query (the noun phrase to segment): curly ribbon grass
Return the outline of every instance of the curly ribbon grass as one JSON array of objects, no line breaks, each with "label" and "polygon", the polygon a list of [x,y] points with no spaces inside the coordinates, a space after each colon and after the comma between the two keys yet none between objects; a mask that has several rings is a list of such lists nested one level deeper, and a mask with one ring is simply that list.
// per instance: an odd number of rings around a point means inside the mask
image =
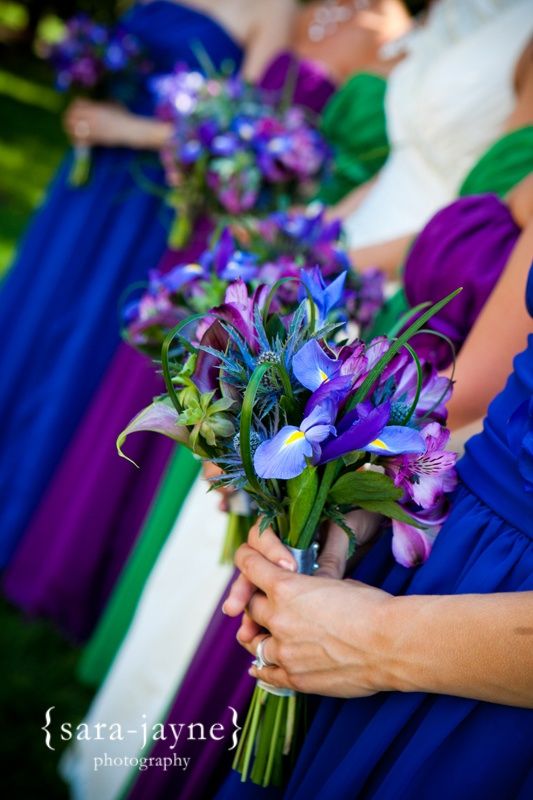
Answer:
[{"label": "curly ribbon grass", "polygon": [[205,314],[199,313],[186,318],[170,330],[163,343],[161,353],[161,359],[163,376],[166,388],[170,398],[176,410],[180,413],[183,411],[173,384],[170,368],[169,351],[173,341],[178,338],[183,345],[190,353],[194,354],[197,352],[193,345],[183,336],[179,334],[184,328],[193,322],[205,318]]},{"label": "curly ribbon grass", "polygon": [[265,300],[262,313],[263,315],[263,322],[266,324],[271,305],[278,289],[283,285],[289,282],[297,282],[304,286],[310,306],[310,317],[309,324],[312,331],[315,332],[316,322],[316,307],[310,291],[303,281],[300,276],[288,276],[279,279],[273,284]]}]

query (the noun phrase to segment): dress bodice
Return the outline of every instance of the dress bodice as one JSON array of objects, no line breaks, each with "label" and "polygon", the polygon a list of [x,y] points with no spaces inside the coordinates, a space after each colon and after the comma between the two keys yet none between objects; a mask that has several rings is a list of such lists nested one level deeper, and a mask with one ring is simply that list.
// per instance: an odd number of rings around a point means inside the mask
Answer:
[{"label": "dress bodice", "polygon": [[[482,432],[470,439],[466,446],[465,455],[458,465],[459,474],[466,486],[497,514],[518,529],[533,537],[533,491],[527,486],[520,462],[520,450],[511,439],[509,421],[518,410],[533,397],[533,321],[532,332],[529,336],[526,349],[515,358],[513,371],[504,389],[493,401],[489,407]],[[526,300],[529,313],[533,318],[533,266],[531,267],[526,293]],[[533,434],[533,420],[530,419],[529,437]],[[505,313],[512,313],[512,309],[506,309]]]},{"label": "dress bodice", "polygon": [[456,196],[463,179],[476,160],[501,133],[514,105],[513,81],[515,65],[533,30],[530,0],[442,0],[433,6],[425,25],[414,33],[408,42],[409,54],[393,71],[389,79],[385,101],[388,137],[391,145],[391,154],[374,188],[346,225],[351,246],[358,247],[410,234],[420,229],[433,214]]},{"label": "dress bodice", "polygon": [[243,49],[224,28],[218,21],[194,7],[169,0],[151,0],[151,2],[137,2],[125,13],[121,20],[121,25],[141,42],[146,51],[152,67],[149,75],[141,79],[136,98],[132,106],[138,113],[149,113],[152,105],[150,87],[150,83],[155,76],[170,73],[178,62],[203,72],[202,53],[206,54],[208,60],[216,71],[229,63],[236,72],[240,66],[243,55]]},{"label": "dress bodice", "polygon": [[[426,327],[434,331],[438,331],[451,339],[457,352],[461,347],[499,278],[520,234],[520,230],[507,206],[494,193],[461,197],[437,213],[424,228],[415,241],[406,260],[404,270],[404,287],[409,306],[413,308],[428,300],[435,302],[461,286],[463,291],[429,321]],[[441,369],[451,363],[452,353],[447,341],[438,339],[433,334],[421,334],[413,338],[418,353],[431,360]]]}]

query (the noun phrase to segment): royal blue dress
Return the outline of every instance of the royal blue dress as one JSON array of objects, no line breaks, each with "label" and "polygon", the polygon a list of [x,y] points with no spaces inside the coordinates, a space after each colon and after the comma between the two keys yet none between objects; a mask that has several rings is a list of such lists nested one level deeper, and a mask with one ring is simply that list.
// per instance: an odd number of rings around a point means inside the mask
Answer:
[{"label": "royal blue dress", "polygon": [[[290,782],[282,797],[292,800],[450,800],[531,800],[533,796],[533,711],[455,697],[417,693],[381,693],[371,697],[348,701],[327,698],[321,700]],[[533,479],[533,414],[529,418],[529,455],[508,440],[509,418],[533,396],[533,333],[524,352],[515,358],[514,370],[503,392],[491,403],[482,433],[472,438],[458,467],[461,481],[454,498],[452,513],[439,534],[429,560],[419,568],[407,569],[393,563],[389,536],[379,542],[355,572],[354,577],[396,595],[487,593],[533,590],[533,483],[526,484],[526,475]],[[239,782],[239,776],[233,773],[216,800],[277,797],[281,794]],[[528,310],[533,317],[533,267],[527,289]]]},{"label": "royal blue dress", "polygon": [[[145,190],[139,181],[139,172],[161,186],[164,178],[156,155],[122,148],[95,148],[92,155],[92,172],[87,186],[72,189],[67,182],[73,156],[69,153],[51,185],[43,204],[30,224],[15,261],[0,290],[0,339],[1,343],[0,390],[0,567],[6,564],[72,434],[85,411],[119,343],[118,309],[122,292],[154,267],[165,249],[170,216],[162,198]],[[197,55],[202,47],[216,69],[230,62],[236,70],[242,61],[242,49],[216,21],[190,7],[166,0],[135,4],[123,18],[124,26],[142,42],[157,73],[169,73],[178,61],[200,69]],[[147,114],[152,110],[148,78],[138,85],[132,111]]]}]

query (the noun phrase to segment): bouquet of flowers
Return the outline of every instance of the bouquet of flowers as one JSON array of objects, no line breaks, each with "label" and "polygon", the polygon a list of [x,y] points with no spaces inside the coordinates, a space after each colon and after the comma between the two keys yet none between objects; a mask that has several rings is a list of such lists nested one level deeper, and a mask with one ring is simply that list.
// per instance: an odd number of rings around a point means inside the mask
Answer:
[{"label": "bouquet of flowers", "polygon": [[160,117],[174,124],[174,135],[161,154],[169,188],[168,202],[176,211],[176,218],[170,233],[169,245],[178,249],[186,243],[195,217],[202,209],[217,214],[240,215],[251,210],[265,212],[296,202],[309,200],[330,161],[330,150],[302,107],[281,103],[277,97],[236,77],[211,76],[205,77],[198,72],[178,71],[154,82]]},{"label": "bouquet of flowers", "polygon": [[[161,355],[167,392],[136,417],[116,441],[119,453],[129,432],[153,430],[173,438],[223,469],[218,484],[246,490],[253,498],[264,527],[271,526],[292,551],[302,571],[312,573],[318,530],[323,522],[334,519],[353,540],[353,533],[345,522],[345,514],[356,507],[377,512],[393,521],[392,553],[401,565],[413,566],[426,560],[434,538],[447,513],[446,493],[455,486],[455,454],[445,451],[449,435],[444,425],[451,382],[420,361],[408,340],[455,295],[456,291],[424,312],[396,339],[381,337],[369,342],[335,337],[337,327],[321,320],[318,305],[306,298],[289,315],[272,309],[282,283],[257,287],[251,295],[242,279],[228,286],[223,304],[211,310],[207,319],[200,314],[183,321],[167,336]],[[261,785],[280,784],[295,754],[303,723],[304,697],[289,691],[280,691],[258,680],[233,766],[244,776]],[[172,340],[179,339],[188,357],[172,358]],[[329,284],[320,276],[325,292]]]},{"label": "bouquet of flowers", "polygon": [[[151,273],[147,292],[125,307],[123,336],[132,346],[149,355],[156,361],[160,360],[162,345],[171,328],[195,312],[208,314],[209,309],[222,303],[230,283],[240,278],[252,291],[262,284],[271,285],[280,281],[273,299],[272,308],[285,314],[294,311],[307,292],[315,305],[319,320],[345,322],[349,316],[352,328],[356,322],[359,330],[365,331],[383,303],[383,274],[376,270],[359,275],[350,267],[346,251],[341,240],[340,222],[326,222],[321,208],[309,209],[305,212],[278,212],[262,220],[250,222],[246,227],[225,228],[215,239],[214,245],[205,251],[197,263],[179,265],[163,276],[156,271]],[[253,503],[243,490],[229,495],[230,510],[227,531],[222,550],[222,562],[231,562],[237,547],[245,540],[252,522]]]},{"label": "bouquet of flowers", "polygon": [[[48,48],[47,57],[56,74],[56,86],[61,92],[74,91],[97,97],[111,96],[123,102],[128,102],[135,87],[135,81],[139,74],[146,74],[152,68],[138,40],[132,35],[119,26],[110,28],[97,23],[85,14],[79,14],[67,21],[64,37]],[[90,148],[78,143],[74,149],[74,162],[69,179],[71,186],[82,186],[88,181],[90,170]]]}]

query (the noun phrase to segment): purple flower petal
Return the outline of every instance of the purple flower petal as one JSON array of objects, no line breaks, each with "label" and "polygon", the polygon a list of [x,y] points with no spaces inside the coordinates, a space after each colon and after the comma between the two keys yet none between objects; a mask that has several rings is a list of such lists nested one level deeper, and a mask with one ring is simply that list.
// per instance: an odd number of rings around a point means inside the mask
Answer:
[{"label": "purple flower petal", "polygon": [[323,448],[320,463],[325,463],[357,450],[362,450],[382,433],[389,416],[389,405],[385,404],[374,409],[365,417],[359,418],[341,435],[327,442]]},{"label": "purple flower petal", "polygon": [[421,530],[400,521],[393,520],[393,527],[392,550],[395,560],[402,566],[409,568],[422,564],[427,560],[431,551],[432,543],[431,539]]},{"label": "purple flower petal", "polygon": [[123,453],[122,447],[128,435],[135,432],[150,431],[159,433],[181,443],[187,443],[189,439],[189,432],[187,428],[177,423],[178,414],[175,408],[167,401],[154,401],[151,405],[142,410],[119,435],[116,445],[119,455],[134,464],[136,464]]},{"label": "purple flower petal", "polygon": [[305,433],[294,426],[285,426],[271,439],[262,443],[257,449],[254,456],[254,465],[259,478],[274,478],[286,480],[296,477],[306,468],[307,464],[306,458],[312,458],[313,450],[311,443],[307,441]]},{"label": "purple flower petal", "polygon": [[335,414],[332,418],[332,422],[336,417],[339,409],[348,397],[353,386],[353,381],[351,376],[339,376],[323,383],[311,396],[308,400],[304,410],[306,416],[310,415],[314,408],[326,402],[330,403],[335,410]]},{"label": "purple flower petal", "polygon": [[406,453],[423,453],[426,447],[424,439],[420,433],[414,429],[403,426],[387,426],[383,430],[379,437],[367,445],[364,449],[368,452],[374,453],[385,456]]},{"label": "purple flower petal", "polygon": [[338,375],[341,365],[337,360],[330,357],[326,354],[316,339],[312,339],[304,345],[294,356],[292,362],[293,371],[295,376],[300,383],[309,390],[314,391],[320,387],[324,382],[330,380]]}]

